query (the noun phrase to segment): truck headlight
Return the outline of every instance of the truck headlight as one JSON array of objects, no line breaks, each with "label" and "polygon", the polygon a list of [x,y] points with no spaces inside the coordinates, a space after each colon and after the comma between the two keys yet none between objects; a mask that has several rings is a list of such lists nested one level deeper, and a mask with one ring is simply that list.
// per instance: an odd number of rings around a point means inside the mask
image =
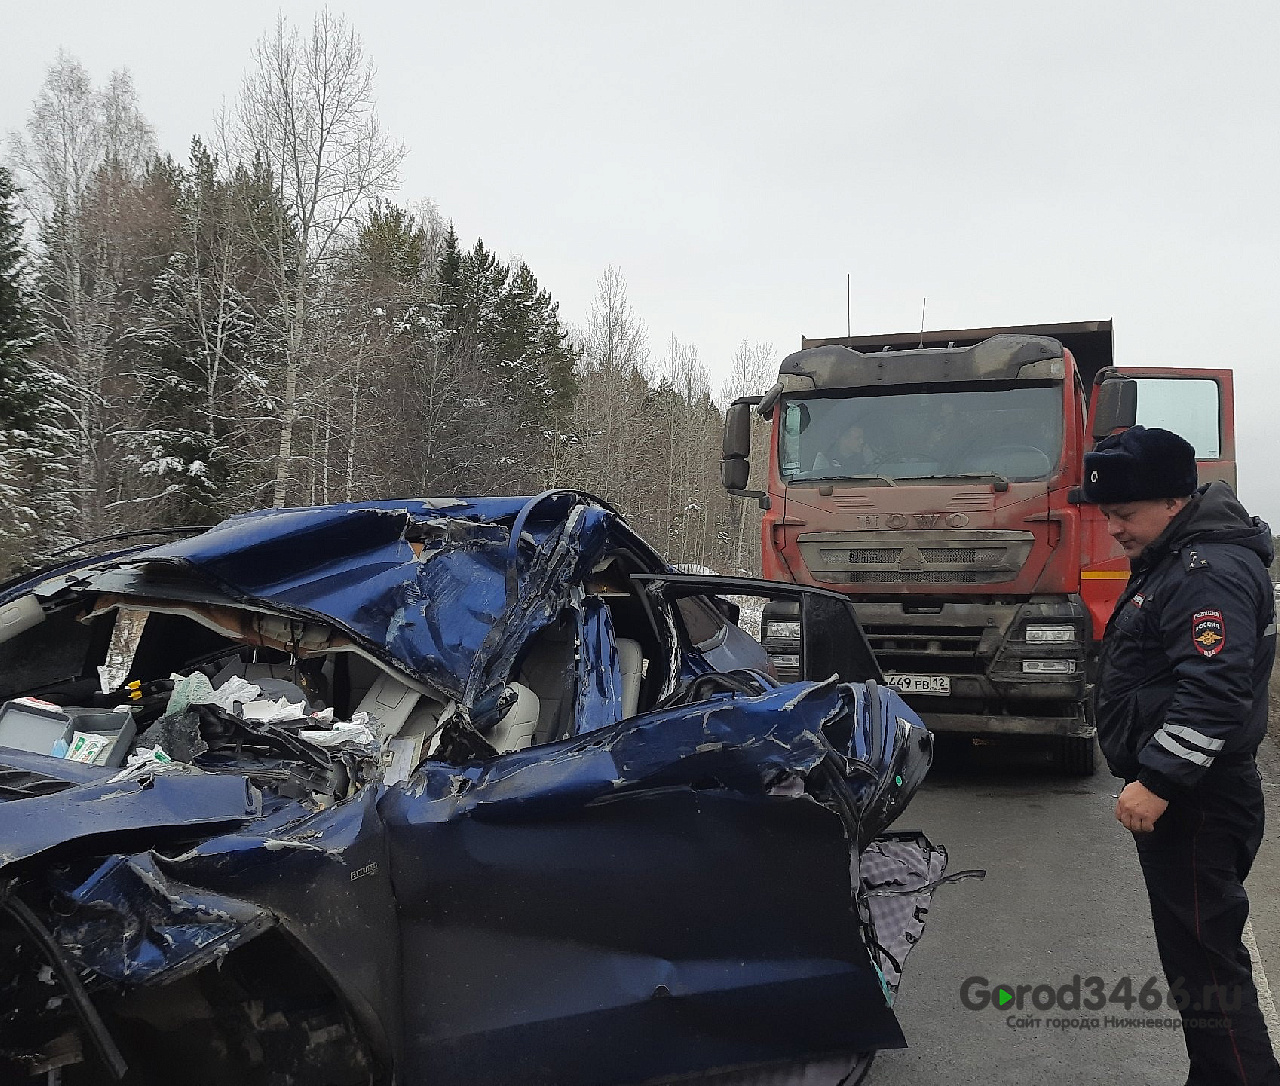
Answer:
[{"label": "truck headlight", "polygon": [[783,667],[798,668],[800,663],[800,659],[798,654],[771,654],[770,658],[776,667]]},{"label": "truck headlight", "polygon": [[1025,633],[1026,641],[1030,643],[1059,642],[1070,642],[1076,640],[1076,631],[1074,626],[1066,625],[1027,625]]},{"label": "truck headlight", "polygon": [[1023,660],[1022,669],[1023,673],[1044,674],[1075,674],[1076,661],[1068,660],[1041,659],[1043,660]]},{"label": "truck headlight", "polygon": [[800,621],[768,621],[765,626],[764,637],[770,639],[783,639],[800,640]]}]

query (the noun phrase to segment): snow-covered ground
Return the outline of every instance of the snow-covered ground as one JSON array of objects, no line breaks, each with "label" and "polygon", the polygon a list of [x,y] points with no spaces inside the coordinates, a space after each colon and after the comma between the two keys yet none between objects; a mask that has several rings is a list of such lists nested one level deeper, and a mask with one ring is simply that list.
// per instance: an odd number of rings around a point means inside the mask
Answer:
[{"label": "snow-covered ground", "polygon": [[727,596],[729,601],[738,605],[740,609],[739,626],[753,637],[760,641],[762,616],[765,601],[759,597]]}]

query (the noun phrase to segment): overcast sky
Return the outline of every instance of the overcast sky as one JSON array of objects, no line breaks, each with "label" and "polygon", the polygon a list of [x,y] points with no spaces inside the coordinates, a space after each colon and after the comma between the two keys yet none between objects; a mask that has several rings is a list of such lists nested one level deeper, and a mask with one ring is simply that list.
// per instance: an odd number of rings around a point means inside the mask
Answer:
[{"label": "overcast sky", "polygon": [[[843,334],[846,274],[851,273],[855,333],[918,329],[925,295],[930,329],[1114,318],[1118,363],[1231,367],[1235,369],[1241,498],[1280,530],[1280,451],[1272,435],[1280,378],[1272,329],[1280,285],[1279,6],[1275,1],[1039,4],[969,0],[768,4],[730,0],[638,3],[365,1],[344,9],[379,66],[378,93],[383,126],[409,146],[400,199],[433,199],[463,237],[524,258],[572,323],[583,322],[600,272],[611,263],[623,271],[657,357],[670,334],[697,346],[717,385],[739,340],[771,341],[779,356],[799,347],[799,337]],[[274,20],[274,7],[240,0],[213,3],[9,1],[0,38],[0,134],[20,127],[58,47],[69,49],[101,83],[113,68],[128,67],[162,147],[181,157],[224,99],[233,99],[254,43]],[[317,5],[288,2],[280,10],[306,27]]]}]

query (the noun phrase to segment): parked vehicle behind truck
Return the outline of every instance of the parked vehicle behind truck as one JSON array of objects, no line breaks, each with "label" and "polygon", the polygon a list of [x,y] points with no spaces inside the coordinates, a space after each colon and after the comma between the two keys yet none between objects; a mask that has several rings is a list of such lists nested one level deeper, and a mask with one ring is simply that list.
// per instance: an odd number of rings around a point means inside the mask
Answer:
[{"label": "parked vehicle behind truck", "polygon": [[[1092,663],[1109,614],[1128,575],[1128,562],[1108,535],[1097,508],[1079,503],[1083,453],[1100,437],[1134,423],[1175,429],[1196,447],[1201,479],[1235,480],[1232,376],[1229,370],[1114,367],[1111,321],[810,340],[781,363],[777,383],[765,395],[737,399],[727,411],[722,472],[729,492],[759,500],[763,512],[763,576],[848,593],[886,676],[933,730],[971,736],[1030,735],[1049,737],[1065,770],[1084,775],[1094,770],[1094,731],[1086,696]],[[781,676],[802,666],[795,617],[776,603],[765,611],[762,636]],[[767,477],[762,490],[748,491],[751,411],[770,421]]]}]

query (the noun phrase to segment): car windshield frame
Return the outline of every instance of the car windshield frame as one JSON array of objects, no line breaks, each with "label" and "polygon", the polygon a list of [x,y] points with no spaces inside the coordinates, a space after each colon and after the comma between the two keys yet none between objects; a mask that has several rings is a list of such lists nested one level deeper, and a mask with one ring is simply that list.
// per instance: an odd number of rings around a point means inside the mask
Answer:
[{"label": "car windshield frame", "polygon": [[960,479],[1025,482],[1048,480],[1061,466],[1065,437],[1061,381],[1004,383],[994,386],[915,390],[909,388],[877,393],[788,395],[780,402],[777,448],[779,474],[784,486],[852,482],[868,486],[885,486]]}]

